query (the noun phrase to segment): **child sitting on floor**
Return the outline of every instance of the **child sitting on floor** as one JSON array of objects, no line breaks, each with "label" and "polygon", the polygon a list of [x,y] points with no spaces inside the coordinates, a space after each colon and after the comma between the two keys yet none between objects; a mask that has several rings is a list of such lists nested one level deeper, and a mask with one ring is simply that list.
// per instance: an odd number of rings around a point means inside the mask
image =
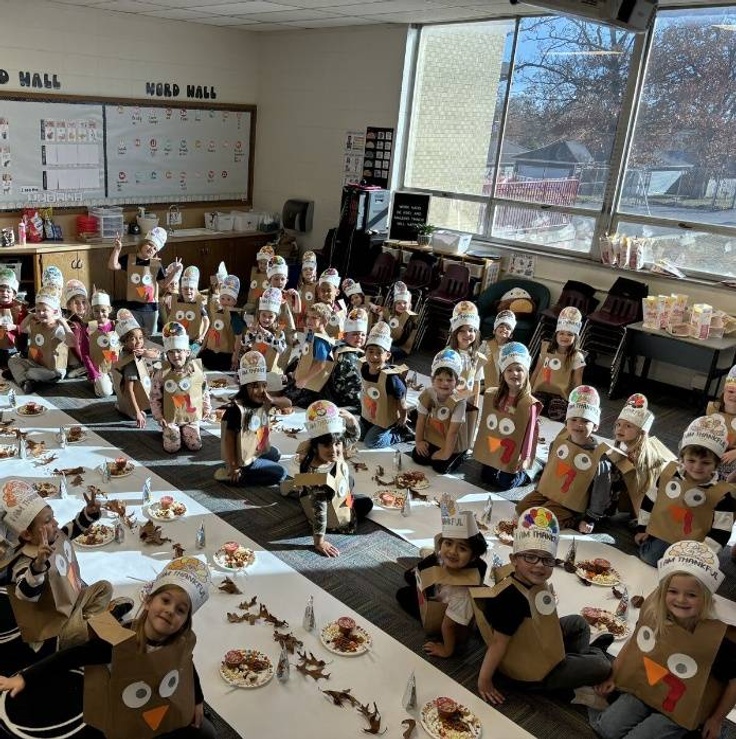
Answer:
[{"label": "child sitting on floor", "polygon": [[345,330],[344,339],[337,342],[333,350],[334,364],[325,388],[326,397],[340,407],[359,407],[362,387],[361,368],[361,360],[363,359],[368,327],[368,314],[363,308],[354,308],[347,315],[344,326]]},{"label": "child sitting on floor", "polygon": [[[459,354],[462,361],[462,368],[455,393],[463,398],[476,408],[479,406],[481,383],[484,377],[484,370],[487,360],[486,356],[478,351],[480,340],[479,330],[480,326],[480,318],[477,307],[471,301],[461,301],[454,307],[450,325],[450,337],[447,345]],[[477,417],[477,413],[475,421],[469,424],[470,433],[469,438],[473,438]]]},{"label": "child sitting on floor", "polygon": [[729,370],[724,382],[723,391],[719,399],[709,402],[706,411],[706,415],[712,415],[717,414],[722,417],[728,430],[728,441],[727,448],[721,458],[718,468],[719,479],[736,482],[736,365]]},{"label": "child sitting on floor", "polygon": [[236,308],[240,287],[240,279],[234,275],[227,275],[223,279],[208,305],[208,312],[210,323],[203,348],[200,352],[199,357],[206,369],[224,372],[238,369],[239,354],[235,337],[243,333],[245,325],[241,311]]},{"label": "child sitting on floor", "polygon": [[512,339],[513,332],[516,326],[516,317],[512,310],[502,310],[495,316],[493,336],[485,340],[479,350],[487,359],[484,369],[485,388],[497,387],[500,379],[499,358],[501,347]]},{"label": "child sitting on floor", "polygon": [[309,309],[317,298],[317,257],[313,251],[306,251],[302,257],[302,267],[297,286],[300,295],[301,311],[297,320],[297,328],[302,329],[306,324],[306,315]]},{"label": "child sitting on floor", "polygon": [[383,308],[383,318],[390,326],[392,343],[391,352],[395,361],[400,361],[408,356],[412,349],[417,330],[417,314],[411,310],[412,304],[412,294],[404,283],[398,280],[394,285],[393,305],[391,310]]},{"label": "child sitting on floor", "polygon": [[281,356],[284,361],[288,360],[291,349],[297,344],[296,321],[295,317],[301,313],[301,298],[299,292],[293,288],[287,289],[288,275],[288,266],[284,258],[276,255],[271,261],[268,267],[267,272],[270,287],[278,289],[281,297],[281,303],[277,311],[276,322],[284,333],[289,352]]},{"label": "child sitting on floor", "polygon": [[91,300],[91,308],[93,320],[89,322],[87,329],[89,337],[90,357],[94,369],[90,376],[93,383],[95,395],[99,397],[110,397],[114,391],[111,371],[114,364],[118,359],[121,346],[111,318],[111,305],[110,296],[104,291],[94,290]]},{"label": "child sitting on floor", "polygon": [[19,285],[15,272],[11,269],[0,266],[0,369],[7,369],[9,357],[18,351],[16,344],[19,334],[19,328],[27,314],[27,305],[16,298]]},{"label": "child sitting on floor", "polygon": [[346,309],[342,302],[338,300],[340,282],[340,278],[339,274],[335,268],[329,266],[320,276],[318,284],[318,294],[319,302],[327,305],[330,310],[330,316],[326,328],[327,334],[334,340],[342,338],[344,327],[344,321],[346,313]]},{"label": "child sitting on floor", "polygon": [[169,313],[170,319],[182,324],[186,329],[190,342],[193,355],[197,356],[204,342],[210,324],[210,320],[207,311],[205,298],[198,290],[200,275],[199,269],[195,266],[188,266],[183,271],[180,282],[179,293],[173,297]]},{"label": "child sitting on floor", "polygon": [[248,292],[246,302],[249,308],[256,306],[258,300],[263,292],[270,285],[267,273],[269,263],[275,255],[273,247],[269,244],[260,248],[256,255],[256,265],[251,269]]},{"label": "child sitting on floor", "polygon": [[74,345],[70,346],[70,351],[67,375],[71,378],[86,375],[93,383],[96,371],[90,355],[90,347],[87,321],[89,308],[87,288],[80,280],[72,279],[67,281],[63,293],[63,300],[66,310],[66,319],[74,335],[75,341]]}]

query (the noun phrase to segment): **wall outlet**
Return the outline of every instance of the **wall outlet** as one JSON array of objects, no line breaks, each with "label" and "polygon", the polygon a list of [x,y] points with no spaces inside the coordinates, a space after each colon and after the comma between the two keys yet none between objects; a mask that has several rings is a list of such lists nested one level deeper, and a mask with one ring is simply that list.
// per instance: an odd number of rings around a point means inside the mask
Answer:
[{"label": "wall outlet", "polygon": [[167,226],[182,226],[182,213],[178,211],[167,211]]}]

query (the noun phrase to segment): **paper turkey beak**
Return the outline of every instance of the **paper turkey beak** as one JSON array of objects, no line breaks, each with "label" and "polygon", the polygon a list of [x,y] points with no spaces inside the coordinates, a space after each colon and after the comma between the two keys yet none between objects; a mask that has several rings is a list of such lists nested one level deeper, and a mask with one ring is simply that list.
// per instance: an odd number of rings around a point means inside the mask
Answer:
[{"label": "paper turkey beak", "polygon": [[569,472],[572,468],[564,462],[558,459],[556,467],[556,473],[558,477],[565,477]]},{"label": "paper turkey beak", "polygon": [[174,404],[177,408],[186,408],[188,404],[189,396],[185,394],[177,394],[172,396],[172,400]]},{"label": "paper turkey beak", "polygon": [[106,350],[102,350],[103,357],[108,363],[112,363],[117,361],[118,355],[116,351]]},{"label": "paper turkey beak", "polygon": [[543,370],[543,378],[546,383],[549,383],[551,380],[551,376],[552,372],[551,368],[547,367],[546,366]]},{"label": "paper turkey beak", "polygon": [[143,718],[152,731],[156,731],[160,725],[169,709],[169,704],[165,704],[149,710],[142,713]]},{"label": "paper turkey beak", "polygon": [[488,443],[489,451],[492,453],[496,452],[500,447],[501,443],[501,439],[494,437],[488,437]]},{"label": "paper turkey beak", "polygon": [[660,665],[644,655],[643,660],[646,674],[648,682],[652,687],[663,679],[670,672],[667,668]]}]

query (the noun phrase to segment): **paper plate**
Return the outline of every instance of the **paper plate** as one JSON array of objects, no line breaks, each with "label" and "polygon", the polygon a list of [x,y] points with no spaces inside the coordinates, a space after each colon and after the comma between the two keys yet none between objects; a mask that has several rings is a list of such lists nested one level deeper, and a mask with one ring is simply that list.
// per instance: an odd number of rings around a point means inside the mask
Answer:
[{"label": "paper plate", "polygon": [[593,607],[586,607],[581,610],[581,614],[589,625],[591,630],[595,634],[609,633],[613,635],[615,641],[619,641],[627,639],[632,634],[632,629],[625,618],[617,616],[611,611]]},{"label": "paper plate", "polygon": [[320,639],[322,643],[328,651],[341,656],[357,656],[366,653],[372,646],[372,640],[368,632],[357,624],[352,630],[351,635],[347,637],[343,635],[336,620],[325,625],[320,632]]},{"label": "paper plate", "polygon": [[446,739],[450,736],[454,739],[478,739],[482,733],[482,726],[479,718],[466,707],[457,702],[458,709],[456,717],[449,721],[441,719],[438,712],[435,699],[428,702],[422,707],[420,717],[423,728],[434,739]]},{"label": "paper plate", "polygon": [[16,411],[18,415],[26,417],[32,417],[39,416],[46,412],[47,408],[45,406],[37,404],[31,407],[29,403],[16,407]]},{"label": "paper plate", "polygon": [[[254,551],[242,545],[241,545],[234,555],[229,555],[225,550],[224,546],[220,548],[214,553],[213,558],[217,565],[225,569],[233,571],[243,571],[254,563],[256,556]],[[241,565],[236,563],[240,561],[244,562]]]},{"label": "paper plate", "polygon": [[591,570],[587,569],[585,565],[592,565],[587,561],[581,561],[576,563],[576,567],[575,574],[581,579],[594,585],[605,587],[612,587],[619,584],[621,580],[620,574],[612,567],[607,572],[600,574],[596,574]]},{"label": "paper plate", "polygon": [[[236,668],[227,666],[224,657],[220,665],[220,675],[227,683],[235,687],[247,689],[252,689],[261,687],[268,683],[274,676],[274,667],[270,658],[258,650],[248,649],[230,650],[239,653],[243,658],[243,664]],[[260,668],[254,671],[248,667],[250,666]]]},{"label": "paper plate", "polygon": [[406,498],[405,494],[397,490],[383,490],[374,494],[373,501],[385,509],[390,510],[402,510]]},{"label": "paper plate", "polygon": [[167,509],[161,508],[160,503],[156,502],[150,504],[147,509],[148,515],[153,519],[159,521],[166,522],[178,520],[186,514],[187,510],[186,506],[181,502],[174,500],[173,504]]},{"label": "paper plate", "polygon": [[108,462],[107,465],[110,476],[112,479],[116,479],[129,476],[134,472],[135,466],[132,462],[129,461],[123,471],[118,471],[116,467],[114,462]]},{"label": "paper plate", "polygon": [[98,548],[103,547],[114,541],[115,535],[114,527],[101,524],[94,524],[83,534],[73,540],[76,546],[84,548]]}]

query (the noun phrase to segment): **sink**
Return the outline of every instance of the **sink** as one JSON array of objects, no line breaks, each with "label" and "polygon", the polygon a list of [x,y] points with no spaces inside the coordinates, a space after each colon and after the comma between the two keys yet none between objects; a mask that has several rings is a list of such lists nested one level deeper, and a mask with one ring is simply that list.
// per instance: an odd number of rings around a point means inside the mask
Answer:
[{"label": "sink", "polygon": [[218,234],[222,232],[210,230],[205,228],[186,228],[182,229],[174,229],[172,236],[173,238],[182,237],[206,236]]}]

